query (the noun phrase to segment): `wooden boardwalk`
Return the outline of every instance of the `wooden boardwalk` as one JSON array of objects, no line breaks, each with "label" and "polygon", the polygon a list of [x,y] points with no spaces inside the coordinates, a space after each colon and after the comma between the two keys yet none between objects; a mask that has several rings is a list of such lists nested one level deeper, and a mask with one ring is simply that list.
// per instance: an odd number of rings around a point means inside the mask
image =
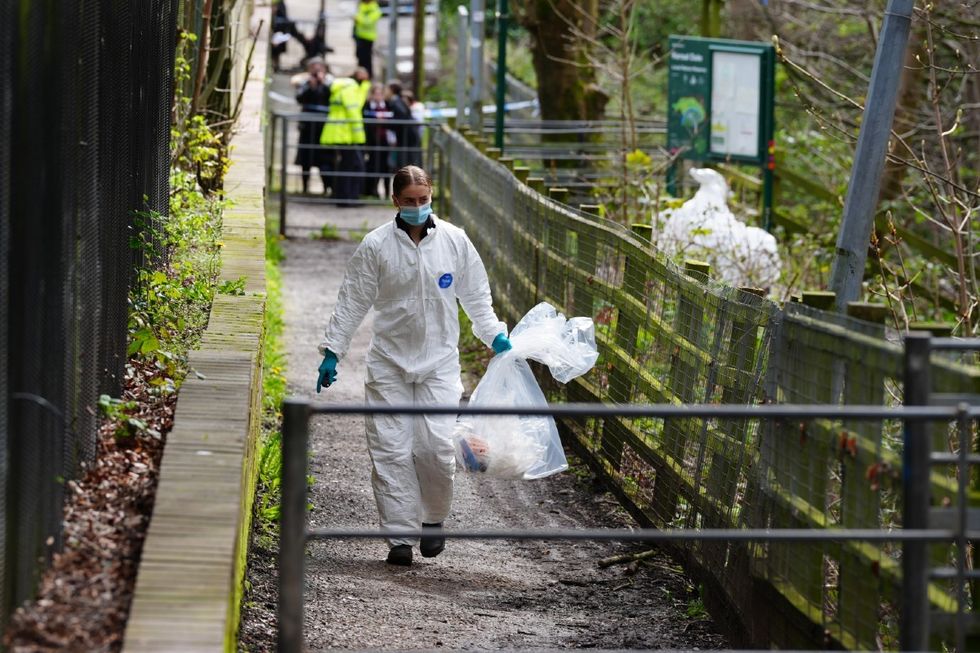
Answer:
[{"label": "wooden boardwalk", "polygon": [[256,48],[239,127],[233,143],[232,164],[224,184],[232,206],[223,213],[221,280],[246,279],[244,296],[217,295],[200,348],[189,356],[190,371],[180,391],[174,426],[167,439],[154,509],[140,564],[123,650],[131,653],[157,651],[192,652],[235,651],[239,601],[246,556],[255,478],[254,451],[261,420],[261,340],[265,309],[264,150],[261,117],[265,81],[267,37],[265,33]]}]

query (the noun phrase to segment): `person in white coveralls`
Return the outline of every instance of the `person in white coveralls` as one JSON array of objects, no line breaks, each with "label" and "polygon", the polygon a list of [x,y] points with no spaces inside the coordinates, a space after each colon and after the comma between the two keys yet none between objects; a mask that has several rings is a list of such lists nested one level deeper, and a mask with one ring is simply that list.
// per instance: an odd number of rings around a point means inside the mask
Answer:
[{"label": "person in white coveralls", "polygon": [[[392,200],[398,212],[394,220],[370,232],[362,241],[347,266],[338,299],[319,350],[324,357],[318,371],[317,392],[335,382],[337,363],[347,353],[351,339],[371,307],[375,308],[374,334],[366,360],[365,396],[368,405],[458,405],[462,392],[457,299],[472,321],[474,334],[498,354],[511,348],[506,326],[495,314],[485,267],[476,249],[463,230],[438,218],[431,212],[432,182],[424,169],[408,165],[395,172],[392,185]],[[450,510],[455,466],[453,415],[367,415],[366,424],[368,446],[373,466],[372,483],[382,528],[419,531],[420,527],[441,527]],[[443,538],[428,536],[389,539],[388,564],[411,566],[414,544],[425,558],[437,556],[446,546]]]}]

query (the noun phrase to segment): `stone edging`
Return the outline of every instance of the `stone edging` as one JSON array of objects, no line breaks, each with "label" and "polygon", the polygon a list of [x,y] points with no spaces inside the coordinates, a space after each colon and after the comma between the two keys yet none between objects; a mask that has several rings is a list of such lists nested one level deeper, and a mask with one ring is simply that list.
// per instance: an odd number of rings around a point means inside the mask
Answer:
[{"label": "stone edging", "polygon": [[189,355],[189,372],[180,390],[173,427],[165,447],[154,508],[139,567],[123,650],[131,653],[155,651],[236,651],[240,591],[244,574],[255,482],[255,447],[261,424],[261,350],[266,294],[265,266],[264,151],[261,117],[265,84],[267,42],[263,37],[256,46],[231,159],[232,164],[225,181],[226,194],[232,205],[223,212],[221,281],[246,277],[245,296],[216,295],[200,348]]}]

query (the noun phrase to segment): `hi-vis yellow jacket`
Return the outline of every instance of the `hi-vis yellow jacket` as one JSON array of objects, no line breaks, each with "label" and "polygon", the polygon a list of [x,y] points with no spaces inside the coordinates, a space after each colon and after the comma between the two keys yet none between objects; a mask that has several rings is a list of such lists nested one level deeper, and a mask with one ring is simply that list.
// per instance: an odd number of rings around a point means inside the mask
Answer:
[{"label": "hi-vis yellow jacket", "polygon": [[375,41],[377,37],[377,24],[382,15],[382,12],[376,0],[371,0],[367,2],[359,2],[354,19],[354,37],[370,41]]},{"label": "hi-vis yellow jacket", "polygon": [[363,120],[362,109],[364,104],[362,91],[360,85],[352,78],[337,78],[332,81],[330,92],[330,103],[328,117],[320,136],[320,144],[327,145],[362,144],[366,142]]}]

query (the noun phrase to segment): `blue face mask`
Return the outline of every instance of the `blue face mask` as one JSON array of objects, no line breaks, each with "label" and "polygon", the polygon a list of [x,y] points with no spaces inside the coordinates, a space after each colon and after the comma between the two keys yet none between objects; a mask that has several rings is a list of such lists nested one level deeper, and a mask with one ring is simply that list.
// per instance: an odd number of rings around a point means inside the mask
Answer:
[{"label": "blue face mask", "polygon": [[413,226],[419,226],[425,224],[432,212],[431,202],[418,207],[399,207],[399,214],[402,220]]}]

